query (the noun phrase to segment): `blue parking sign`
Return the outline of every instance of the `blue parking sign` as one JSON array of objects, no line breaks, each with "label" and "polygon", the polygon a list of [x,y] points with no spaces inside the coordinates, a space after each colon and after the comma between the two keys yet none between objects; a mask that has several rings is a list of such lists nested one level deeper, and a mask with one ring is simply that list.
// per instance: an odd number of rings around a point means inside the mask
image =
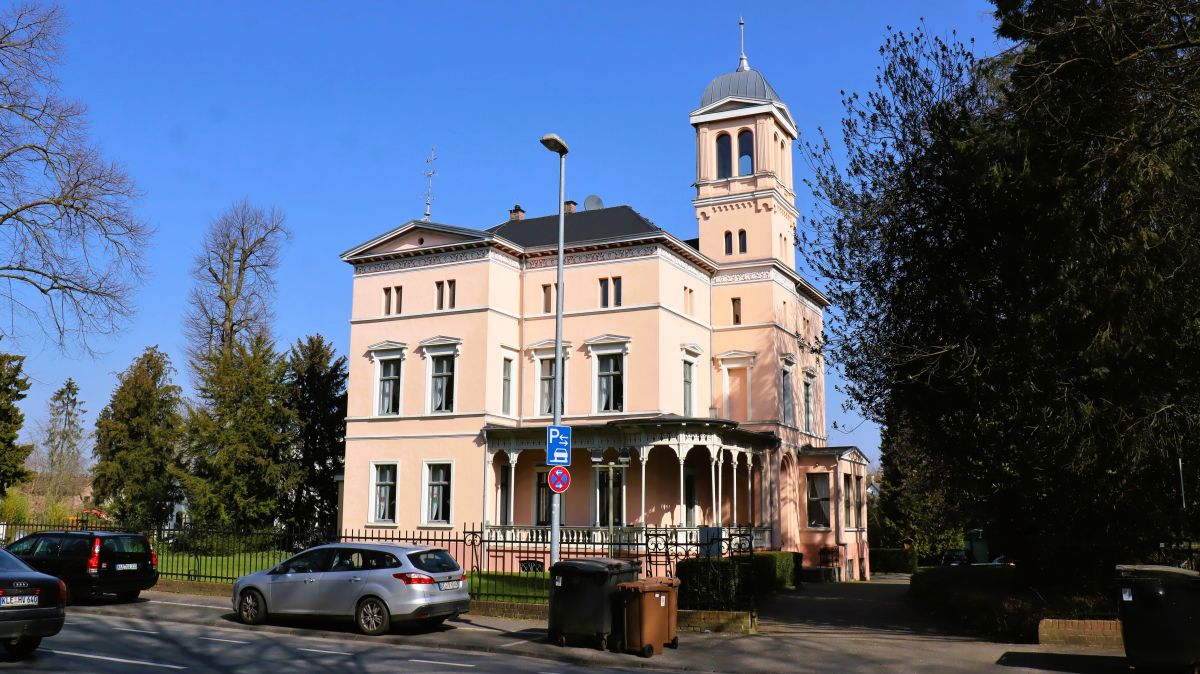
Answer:
[{"label": "blue parking sign", "polygon": [[571,466],[571,427],[551,425],[547,427],[547,455],[546,464],[552,466]]}]

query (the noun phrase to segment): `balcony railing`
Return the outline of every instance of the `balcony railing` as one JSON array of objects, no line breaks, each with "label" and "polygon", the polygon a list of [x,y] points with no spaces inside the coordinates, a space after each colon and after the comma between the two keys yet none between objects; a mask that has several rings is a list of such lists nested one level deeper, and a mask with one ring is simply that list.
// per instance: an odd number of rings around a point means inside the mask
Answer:
[{"label": "balcony railing", "polygon": [[[560,542],[564,547],[619,546],[642,546],[652,539],[666,540],[675,545],[699,545],[705,540],[702,530],[708,527],[614,527],[610,530],[607,526],[584,527],[576,526],[560,526]],[[486,540],[490,543],[549,543],[551,530],[549,526],[489,525]],[[748,540],[755,550],[772,549],[772,530],[768,527],[726,526],[721,528],[723,537]]]}]

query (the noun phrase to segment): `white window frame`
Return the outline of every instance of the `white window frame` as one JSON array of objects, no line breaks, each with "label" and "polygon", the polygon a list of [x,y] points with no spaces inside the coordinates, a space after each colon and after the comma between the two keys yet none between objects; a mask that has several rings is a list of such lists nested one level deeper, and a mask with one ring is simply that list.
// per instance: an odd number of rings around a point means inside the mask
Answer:
[{"label": "white window frame", "polygon": [[[692,377],[691,408],[692,412],[691,417],[697,417],[697,398],[698,400],[699,370],[698,365],[699,359],[703,352],[700,346],[694,343],[684,343],[680,345],[682,356],[681,362],[691,364],[692,368]],[[686,408],[682,411],[684,416],[688,416]],[[680,373],[681,379],[681,386],[683,385],[682,374],[682,369]]]},{"label": "white window frame", "polygon": [[[535,466],[532,475],[532,483],[530,509],[530,526],[544,526],[537,524],[538,512],[538,487],[539,475],[544,474],[548,474],[551,468],[547,466]],[[565,492],[560,495],[560,515],[566,511],[566,505],[567,493]],[[553,493],[551,490],[549,498],[553,499]]]},{"label": "white window frame", "polygon": [[[407,345],[400,342],[384,341],[368,346],[368,354],[373,363],[373,387],[370,416],[375,418],[390,419],[404,416],[403,411],[405,373],[406,369]],[[381,413],[381,388],[382,360],[400,359],[400,372],[397,384],[399,388],[398,410],[397,414],[389,414],[385,415]]]},{"label": "white window frame", "polygon": [[[440,336],[425,340],[420,343],[426,361],[425,374],[425,396],[424,409],[426,415],[444,415],[455,414],[459,408],[460,403],[459,394],[459,384],[461,377],[461,369],[459,364],[462,340],[450,337]],[[446,411],[432,411],[432,386],[434,370],[434,358],[438,356],[452,356],[454,369],[452,393],[453,399],[452,409]]]},{"label": "white window frame", "polygon": [[[591,414],[596,415],[620,415],[630,413],[630,400],[628,395],[629,379],[628,357],[631,339],[627,337],[614,335],[604,335],[585,341],[589,357],[592,361],[591,392]],[[621,356],[621,376],[623,409],[611,411],[600,411],[598,407],[599,397],[600,356],[617,355]]]},{"label": "white window frame", "polygon": [[801,384],[801,413],[803,417],[800,421],[803,425],[801,430],[811,435],[815,434],[816,420],[816,372],[806,367]]},{"label": "white window frame", "polygon": [[[792,427],[797,427],[797,421],[795,413],[796,391],[793,373],[797,360],[793,354],[785,353],[780,358],[781,375],[786,379],[791,386],[791,415],[787,407],[787,400],[784,394],[784,387],[781,383],[778,393],[779,417],[780,424]],[[801,388],[801,396],[803,396],[803,382]]]},{"label": "white window frame", "polygon": [[[421,503],[421,527],[444,528],[450,529],[454,527],[455,499],[455,486],[457,471],[454,459],[430,459],[422,461],[421,489],[420,493]],[[429,522],[429,469],[431,465],[450,465],[450,475],[449,486],[450,492],[448,522]]]},{"label": "white window frame", "polygon": [[[512,418],[519,418],[520,402],[517,394],[519,389],[518,383],[520,376],[520,358],[517,351],[508,347],[500,347],[500,367],[501,395],[499,403],[499,415]],[[509,411],[504,411],[504,403],[503,367],[505,359],[511,361],[511,372],[507,391],[510,403]]]},{"label": "white window frame", "polygon": [[[591,490],[591,527],[601,527],[599,519],[600,514],[599,509],[600,501],[601,473],[607,472],[608,468],[602,465],[594,465],[592,474],[593,480],[593,486]],[[628,466],[614,469],[614,473],[621,472],[622,484],[620,495],[622,520],[623,520],[621,527],[629,526],[628,521],[629,517],[627,496],[628,482]]]},{"label": "white window frame", "polygon": [[[530,398],[535,402],[535,407],[532,412],[531,418],[543,419],[552,418],[552,414],[542,414],[541,377],[541,361],[546,358],[554,358],[554,340],[550,339],[533,344],[528,349],[529,356],[532,362],[534,370],[533,375],[530,379],[534,390]],[[563,407],[562,414],[566,417],[570,402],[569,393],[570,369],[567,364],[572,346],[570,342],[564,341],[562,345],[563,379]]]},{"label": "white window frame", "polygon": [[[398,519],[400,511],[399,507],[400,461],[392,460],[370,461],[369,468],[369,487],[367,523],[375,525],[398,526]],[[395,466],[396,491],[393,505],[396,517],[393,521],[378,520],[375,516],[376,495],[378,466]]]}]

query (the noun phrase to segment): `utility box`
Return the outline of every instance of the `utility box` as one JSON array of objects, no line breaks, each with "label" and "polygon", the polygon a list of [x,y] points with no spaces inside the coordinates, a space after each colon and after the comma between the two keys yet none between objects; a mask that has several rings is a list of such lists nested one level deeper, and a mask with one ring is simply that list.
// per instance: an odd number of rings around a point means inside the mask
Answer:
[{"label": "utility box", "polygon": [[723,540],[723,532],[721,526],[702,526],[698,528],[698,555],[705,557],[719,557],[723,556],[722,544]]},{"label": "utility box", "polygon": [[607,650],[610,635],[621,634],[623,628],[619,621],[623,616],[617,593],[619,584],[638,580],[641,569],[641,562],[608,558],[582,558],[560,561],[551,567],[551,580],[549,614],[549,635],[552,642],[564,647],[569,637],[582,637],[596,640],[601,650]]}]

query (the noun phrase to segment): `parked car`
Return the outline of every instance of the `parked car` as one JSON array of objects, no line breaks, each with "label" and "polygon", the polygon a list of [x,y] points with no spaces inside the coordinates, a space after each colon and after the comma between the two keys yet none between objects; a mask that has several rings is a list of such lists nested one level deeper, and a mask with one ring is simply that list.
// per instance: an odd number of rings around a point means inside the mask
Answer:
[{"label": "parked car", "polygon": [[158,559],[149,540],[143,534],[124,532],[59,531],[46,531],[28,535],[9,545],[7,549],[35,569],[63,580],[72,599],[79,599],[102,593],[113,593],[122,601],[135,601],[141,591],[152,588],[158,581]]},{"label": "parked car", "polygon": [[387,633],[394,621],[435,625],[468,610],[470,604],[466,574],[447,550],[425,546],[344,543],[317,546],[288,559],[274,567],[239,578],[233,588],[232,605],[240,621],[249,624],[261,624],[271,615],[299,615],[353,618],[360,632],[372,636]]},{"label": "parked car", "polygon": [[36,571],[17,557],[0,549],[0,642],[11,657],[22,658],[36,650],[44,637],[56,635],[61,631],[65,618],[66,586],[62,580]]},{"label": "parked car", "polygon": [[1008,555],[1001,555],[992,560],[991,564],[996,566],[1011,567],[1017,567],[1017,561]]},{"label": "parked car", "polygon": [[961,549],[952,549],[944,552],[941,562],[941,566],[947,566],[970,565],[971,561],[966,551]]}]

